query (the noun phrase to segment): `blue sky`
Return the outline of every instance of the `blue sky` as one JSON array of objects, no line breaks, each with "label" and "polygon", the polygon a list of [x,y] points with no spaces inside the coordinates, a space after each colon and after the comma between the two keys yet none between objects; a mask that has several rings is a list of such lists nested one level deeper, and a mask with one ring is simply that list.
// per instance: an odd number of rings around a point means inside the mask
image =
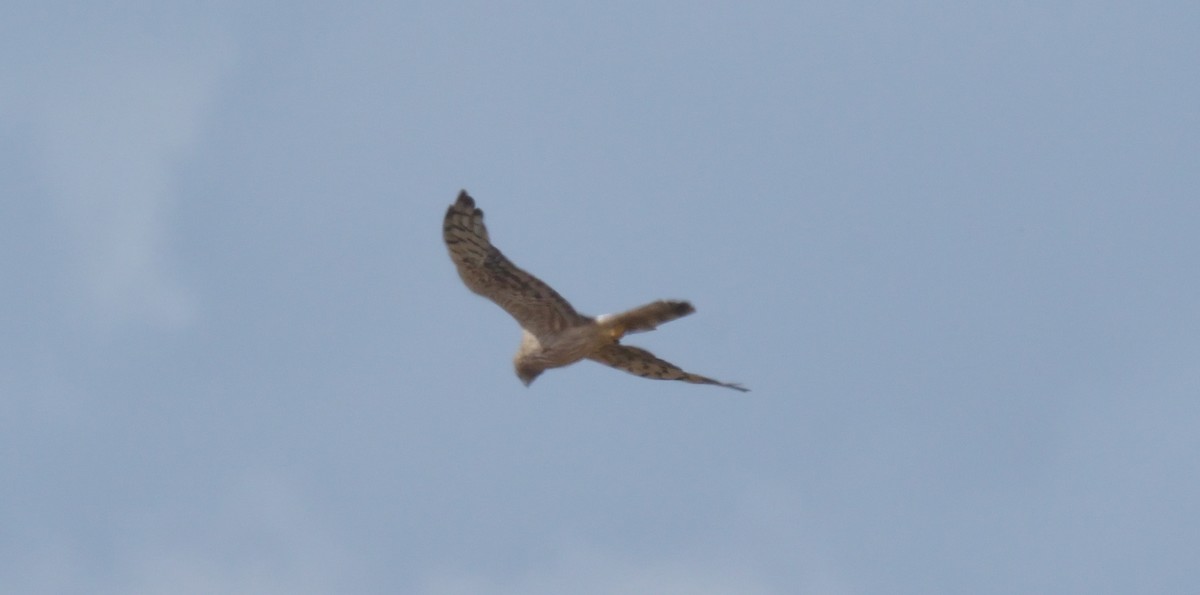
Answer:
[{"label": "blue sky", "polygon": [[[129,3],[108,7],[21,2],[0,23],[0,474],[0,583],[19,593],[793,594],[1190,592],[1200,580],[1200,399],[1200,233],[1199,9],[1192,3],[610,3],[604,6],[540,3]],[[500,309],[464,289],[440,242],[440,217],[462,187],[486,210],[493,241],[591,315],[665,298],[689,298],[699,312],[630,341],[698,373],[747,384],[752,393],[637,378],[590,363],[546,373],[527,390],[510,368],[519,328]]]}]

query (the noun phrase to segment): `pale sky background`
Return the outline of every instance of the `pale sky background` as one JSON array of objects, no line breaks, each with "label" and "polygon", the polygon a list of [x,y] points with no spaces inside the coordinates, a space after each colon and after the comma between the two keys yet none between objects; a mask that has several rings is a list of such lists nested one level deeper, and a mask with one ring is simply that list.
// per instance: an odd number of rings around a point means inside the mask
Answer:
[{"label": "pale sky background", "polygon": [[[947,2],[255,3],[7,3],[0,26],[0,580],[6,594],[409,593],[419,595],[683,594],[1194,593],[1200,574],[1200,4],[1193,2]],[[501,310],[463,288],[440,242],[440,217],[461,187],[476,195],[499,247],[589,313],[600,314],[667,297],[692,299],[698,313],[631,340],[686,368],[753,388],[751,393],[637,378],[590,363],[545,374],[527,390],[510,368],[519,328]]]}]

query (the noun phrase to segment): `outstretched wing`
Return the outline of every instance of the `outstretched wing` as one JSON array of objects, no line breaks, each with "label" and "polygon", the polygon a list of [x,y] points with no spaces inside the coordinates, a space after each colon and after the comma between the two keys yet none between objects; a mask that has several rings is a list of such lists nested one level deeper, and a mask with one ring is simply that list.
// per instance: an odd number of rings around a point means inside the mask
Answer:
[{"label": "outstretched wing", "polygon": [[583,323],[589,320],[577,313],[570,304],[548,285],[513,264],[489,241],[488,233],[483,221],[483,211],[475,206],[474,200],[463,190],[444,217],[443,236],[450,255],[463,281],[470,290],[493,301],[515,318],[522,327],[538,337]]},{"label": "outstretched wing", "polygon": [[599,349],[589,356],[590,359],[630,373],[639,376],[652,379],[675,380],[698,384],[707,384],[721,386],[744,392],[749,390],[738,384],[721,382],[710,378],[686,372],[677,366],[658,358],[644,349],[620,344],[611,344]]}]

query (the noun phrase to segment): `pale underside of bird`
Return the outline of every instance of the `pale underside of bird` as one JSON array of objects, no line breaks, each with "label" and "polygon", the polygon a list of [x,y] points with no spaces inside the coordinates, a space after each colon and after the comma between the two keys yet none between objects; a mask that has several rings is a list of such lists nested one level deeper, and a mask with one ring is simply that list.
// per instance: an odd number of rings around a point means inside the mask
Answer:
[{"label": "pale underside of bird", "polygon": [[584,359],[590,359],[641,377],[721,386],[745,392],[746,388],[734,383],[727,383],[687,372],[641,348],[620,344],[625,334],[654,330],[659,325],[693,313],[694,309],[688,301],[660,300],[621,313],[591,317],[580,314],[557,292],[539,279],[514,265],[490,241],[481,210],[464,189],[446,212],[443,227],[444,241],[461,278],[470,290],[493,301],[517,320],[523,331],[521,343],[514,358],[514,367],[519,378],[527,386],[545,370],[569,365]]}]

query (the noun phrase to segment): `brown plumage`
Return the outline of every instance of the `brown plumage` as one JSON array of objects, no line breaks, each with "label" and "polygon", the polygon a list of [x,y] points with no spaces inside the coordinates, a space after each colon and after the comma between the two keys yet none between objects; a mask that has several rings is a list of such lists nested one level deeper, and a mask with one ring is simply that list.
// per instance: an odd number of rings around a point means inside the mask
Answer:
[{"label": "brown plumage", "polygon": [[660,300],[620,313],[592,318],[579,314],[563,297],[545,283],[513,264],[490,241],[481,211],[464,189],[447,211],[443,225],[444,241],[461,278],[470,290],[493,301],[517,320],[523,330],[522,341],[514,360],[517,375],[527,386],[546,369],[565,366],[586,358],[647,378],[677,380],[698,384],[710,384],[744,391],[748,390],[737,384],[726,383],[686,372],[642,349],[620,344],[620,338],[629,333],[651,331],[659,325],[693,313],[695,309],[686,301]]}]

